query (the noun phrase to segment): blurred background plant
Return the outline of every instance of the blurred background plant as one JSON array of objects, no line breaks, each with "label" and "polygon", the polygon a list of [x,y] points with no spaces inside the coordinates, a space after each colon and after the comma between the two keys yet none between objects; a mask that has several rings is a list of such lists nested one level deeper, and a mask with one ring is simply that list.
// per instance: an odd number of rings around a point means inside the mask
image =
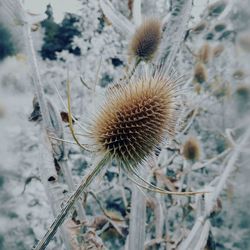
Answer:
[{"label": "blurred background plant", "polygon": [[[138,190],[145,199],[145,220],[137,223],[145,230],[143,244],[146,249],[250,249],[249,191],[247,187],[250,174],[249,165],[249,91],[250,69],[249,65],[250,37],[249,33],[250,15],[250,4],[248,0],[193,1],[187,23],[180,25],[182,1],[157,0],[100,1],[79,0],[81,7],[76,13],[66,13],[62,22],[56,23],[53,17],[53,6],[47,6],[46,15],[40,20],[36,14],[30,13],[33,39],[44,91],[51,102],[63,119],[64,140],[73,141],[68,128],[67,110],[62,104],[56,89],[66,103],[66,90],[67,70],[71,83],[72,110],[77,123],[86,124],[113,81],[117,82],[128,70],[128,45],[132,35],[120,29],[118,25],[128,25],[128,29],[135,29],[141,17],[154,15],[163,21],[163,43],[165,47],[160,47],[157,56],[164,55],[170,44],[177,44],[177,49],[172,60],[176,72],[181,75],[185,75],[185,90],[183,120],[179,126],[179,131],[174,140],[161,147],[147,168],[148,181],[162,188],[173,191],[204,190],[212,191],[209,195],[189,197],[163,196],[155,193]],[[0,249],[30,249],[45,233],[54,216],[50,206],[51,202],[45,192],[46,186],[41,184],[41,170],[44,164],[41,157],[41,147],[40,128],[27,120],[31,113],[35,89],[32,84],[30,67],[26,64],[29,60],[22,38],[23,21],[16,17],[12,1],[0,0],[1,5],[0,16],[0,128],[0,137],[2,142],[0,146]],[[129,249],[129,239],[131,216],[131,200],[133,189],[130,181],[125,175],[119,174],[116,164],[112,163],[107,167],[107,171],[95,180],[80,201],[86,215],[83,221],[73,210],[65,224],[70,247],[62,241],[59,235],[49,244],[48,249],[88,249]],[[85,175],[93,162],[93,156],[72,144],[67,144],[66,148],[67,164],[76,186]],[[72,192],[64,177],[61,163],[54,159],[51,167],[55,170],[59,205]],[[190,161],[185,155],[189,138],[199,141],[199,156]],[[98,85],[93,86],[98,72]],[[135,74],[140,74],[140,66]]]}]

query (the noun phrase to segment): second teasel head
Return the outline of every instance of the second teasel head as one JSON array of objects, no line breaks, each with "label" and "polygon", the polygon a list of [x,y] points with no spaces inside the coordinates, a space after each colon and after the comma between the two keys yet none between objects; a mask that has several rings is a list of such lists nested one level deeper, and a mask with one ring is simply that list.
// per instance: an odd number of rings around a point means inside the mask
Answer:
[{"label": "second teasel head", "polygon": [[199,141],[194,137],[190,137],[184,142],[183,146],[182,153],[185,159],[193,162],[198,161],[199,161],[201,154],[201,147]]},{"label": "second teasel head", "polygon": [[137,60],[144,61],[148,61],[152,60],[158,49],[160,44],[162,28],[161,22],[158,19],[152,18],[145,20],[136,30],[130,42],[129,47],[129,56]]}]

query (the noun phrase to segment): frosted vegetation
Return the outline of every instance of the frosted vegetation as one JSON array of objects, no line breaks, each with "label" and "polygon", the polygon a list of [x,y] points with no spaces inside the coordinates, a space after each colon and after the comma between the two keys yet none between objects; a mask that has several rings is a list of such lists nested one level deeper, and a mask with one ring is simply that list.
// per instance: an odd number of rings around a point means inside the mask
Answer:
[{"label": "frosted vegetation", "polygon": [[[61,24],[54,23],[51,5],[42,16],[24,10],[20,0],[0,0],[0,184],[0,250],[48,249],[85,250],[96,249],[157,250],[192,250],[215,249],[245,250],[250,249],[250,202],[249,179],[250,126],[249,122],[250,94],[250,68],[249,64],[250,42],[250,0],[193,1],[189,0],[123,0],[80,0],[82,8],[76,13],[67,13]],[[130,111],[138,105],[143,111]],[[123,122],[115,122],[118,115]]]}]

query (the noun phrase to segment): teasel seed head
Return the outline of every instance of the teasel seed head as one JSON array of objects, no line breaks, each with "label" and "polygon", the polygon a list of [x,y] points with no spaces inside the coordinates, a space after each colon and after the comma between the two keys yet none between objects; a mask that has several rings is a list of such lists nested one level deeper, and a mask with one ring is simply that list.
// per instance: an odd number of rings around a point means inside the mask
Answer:
[{"label": "teasel seed head", "polygon": [[199,83],[202,83],[207,81],[207,70],[205,66],[202,62],[198,62],[195,66],[194,73],[194,80]]},{"label": "teasel seed head", "polygon": [[144,21],[137,29],[132,37],[129,47],[129,56],[136,59],[137,60],[146,61],[150,61],[154,56],[158,49],[160,43],[162,26],[160,21],[154,18],[150,18],[150,19]]},{"label": "teasel seed head", "polygon": [[92,134],[97,151],[102,153],[115,160],[122,166],[131,166],[135,167],[141,164],[153,152],[157,145],[162,142],[166,134],[170,136],[174,136],[178,115],[178,100],[177,102],[178,85],[176,81],[158,75],[156,76],[146,76],[132,80],[127,84],[122,85],[118,88],[111,88],[107,94],[106,100],[95,118],[91,128]]},{"label": "teasel seed head", "polygon": [[198,161],[200,158],[201,153],[201,149],[199,141],[194,137],[191,137],[187,139],[183,146],[183,155],[187,161],[188,160],[189,160],[193,162]]}]

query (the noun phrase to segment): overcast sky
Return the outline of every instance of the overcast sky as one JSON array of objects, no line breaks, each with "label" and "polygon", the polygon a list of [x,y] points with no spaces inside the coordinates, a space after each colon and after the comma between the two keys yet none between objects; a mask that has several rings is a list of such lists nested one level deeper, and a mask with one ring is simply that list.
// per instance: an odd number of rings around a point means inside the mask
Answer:
[{"label": "overcast sky", "polygon": [[54,13],[54,15],[56,22],[60,22],[61,21],[63,17],[65,12],[70,12],[74,13],[80,8],[80,4],[79,1],[75,0],[63,0],[65,1],[59,0],[25,0],[25,5],[26,9],[33,13],[39,13],[43,14],[46,9],[46,6],[50,3],[52,6]]}]

